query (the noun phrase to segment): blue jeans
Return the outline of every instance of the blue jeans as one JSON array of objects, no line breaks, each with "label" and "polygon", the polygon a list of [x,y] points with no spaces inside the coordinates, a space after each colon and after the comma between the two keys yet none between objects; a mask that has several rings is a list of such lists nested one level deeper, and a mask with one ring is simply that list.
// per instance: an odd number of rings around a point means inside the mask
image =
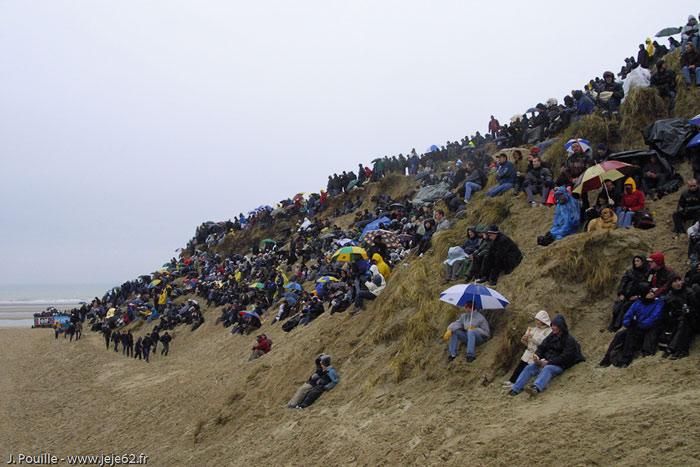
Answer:
[{"label": "blue jeans", "polygon": [[487,196],[492,197],[498,196],[499,195],[510,189],[512,189],[514,185],[511,183],[502,183],[492,188],[487,192]]},{"label": "blue jeans", "polygon": [[473,193],[473,192],[481,190],[483,188],[481,185],[474,182],[465,182],[465,192],[464,201],[467,202],[469,201]]},{"label": "blue jeans", "polygon": [[511,388],[513,392],[520,393],[530,379],[536,376],[537,377],[534,382],[533,385],[541,392],[545,390],[553,377],[560,375],[564,371],[561,367],[554,365],[547,365],[542,368],[534,363],[528,365],[522,370],[515,383]]},{"label": "blue jeans", "polygon": [[624,211],[620,208],[616,208],[616,214],[618,217],[618,221],[617,226],[623,228],[627,228],[631,227],[632,223],[632,218],[635,212],[629,211]]},{"label": "blue jeans", "polygon": [[[690,85],[691,83],[691,71],[687,66],[683,66],[681,70],[681,73],[683,77],[686,84]],[[700,86],[700,73],[698,73],[698,69],[696,68],[694,72],[695,74],[695,85],[696,85]]]},{"label": "blue jeans", "polygon": [[456,356],[459,342],[465,343],[467,347],[466,355],[470,357],[475,357],[475,347],[486,341],[486,339],[479,333],[472,330],[467,331],[460,329],[452,332],[448,346],[448,349],[451,356]]}]

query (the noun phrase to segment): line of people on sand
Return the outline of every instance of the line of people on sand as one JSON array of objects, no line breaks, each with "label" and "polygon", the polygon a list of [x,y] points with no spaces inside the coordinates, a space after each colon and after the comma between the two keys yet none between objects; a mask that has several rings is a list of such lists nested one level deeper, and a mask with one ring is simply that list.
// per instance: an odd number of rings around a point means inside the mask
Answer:
[{"label": "line of people on sand", "polygon": [[134,341],[134,336],[131,330],[123,331],[113,330],[107,325],[102,327],[102,332],[106,350],[112,348],[115,353],[119,353],[120,345],[122,355],[127,357],[150,362],[151,351],[155,355],[157,352],[158,343],[161,343],[160,356],[168,356],[170,348],[170,344],[174,337],[166,330],[161,336],[158,325],[150,332],[138,337]]}]

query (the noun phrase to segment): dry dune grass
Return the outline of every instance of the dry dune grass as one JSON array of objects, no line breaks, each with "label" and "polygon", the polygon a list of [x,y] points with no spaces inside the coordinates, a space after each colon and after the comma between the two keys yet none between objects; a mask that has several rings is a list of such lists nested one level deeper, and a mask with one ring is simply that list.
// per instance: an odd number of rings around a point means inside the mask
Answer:
[{"label": "dry dune grass", "polygon": [[668,104],[659,95],[655,88],[633,88],[626,97],[620,109],[622,117],[620,128],[623,147],[632,148],[645,148],[643,134],[644,129],[656,120],[668,117]]}]

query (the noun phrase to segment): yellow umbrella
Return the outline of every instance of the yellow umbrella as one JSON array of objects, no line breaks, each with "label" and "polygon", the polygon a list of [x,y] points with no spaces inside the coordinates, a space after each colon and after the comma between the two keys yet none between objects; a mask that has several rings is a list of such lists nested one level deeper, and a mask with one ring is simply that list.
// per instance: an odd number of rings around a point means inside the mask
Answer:
[{"label": "yellow umbrella", "polygon": [[366,252],[363,248],[355,246],[348,246],[339,249],[332,257],[331,259],[335,261],[344,262],[353,262],[359,259],[363,259],[367,260],[368,256]]},{"label": "yellow umbrella", "polygon": [[576,182],[576,186],[572,192],[580,194],[602,187],[604,179],[614,181],[624,177],[637,170],[636,166],[618,161],[613,160],[602,162],[589,167],[579,178]]},{"label": "yellow umbrella", "polygon": [[116,311],[116,308],[110,308],[107,312],[105,317],[107,318],[111,318],[115,315]]}]

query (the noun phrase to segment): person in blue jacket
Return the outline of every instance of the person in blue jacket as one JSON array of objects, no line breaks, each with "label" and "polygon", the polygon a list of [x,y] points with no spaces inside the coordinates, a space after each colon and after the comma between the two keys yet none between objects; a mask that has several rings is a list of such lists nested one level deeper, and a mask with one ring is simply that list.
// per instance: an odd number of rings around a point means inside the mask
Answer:
[{"label": "person in blue jacket", "polygon": [[560,240],[567,236],[578,232],[580,220],[580,206],[578,201],[569,193],[565,187],[557,187],[554,193],[556,204],[552,227],[549,232],[554,240]]},{"label": "person in blue jacket", "polygon": [[497,164],[496,179],[498,184],[486,193],[488,197],[495,197],[514,187],[517,180],[517,172],[512,162],[507,160],[507,157],[505,153],[500,153],[497,157]]},{"label": "person in blue jacket", "polygon": [[628,367],[640,350],[643,356],[650,356],[656,353],[658,341],[658,335],[662,321],[665,302],[663,298],[657,298],[650,284],[643,283],[640,298],[633,303],[624,315],[623,322],[624,328],[615,335],[600,365],[605,367],[612,364],[618,367]]}]

